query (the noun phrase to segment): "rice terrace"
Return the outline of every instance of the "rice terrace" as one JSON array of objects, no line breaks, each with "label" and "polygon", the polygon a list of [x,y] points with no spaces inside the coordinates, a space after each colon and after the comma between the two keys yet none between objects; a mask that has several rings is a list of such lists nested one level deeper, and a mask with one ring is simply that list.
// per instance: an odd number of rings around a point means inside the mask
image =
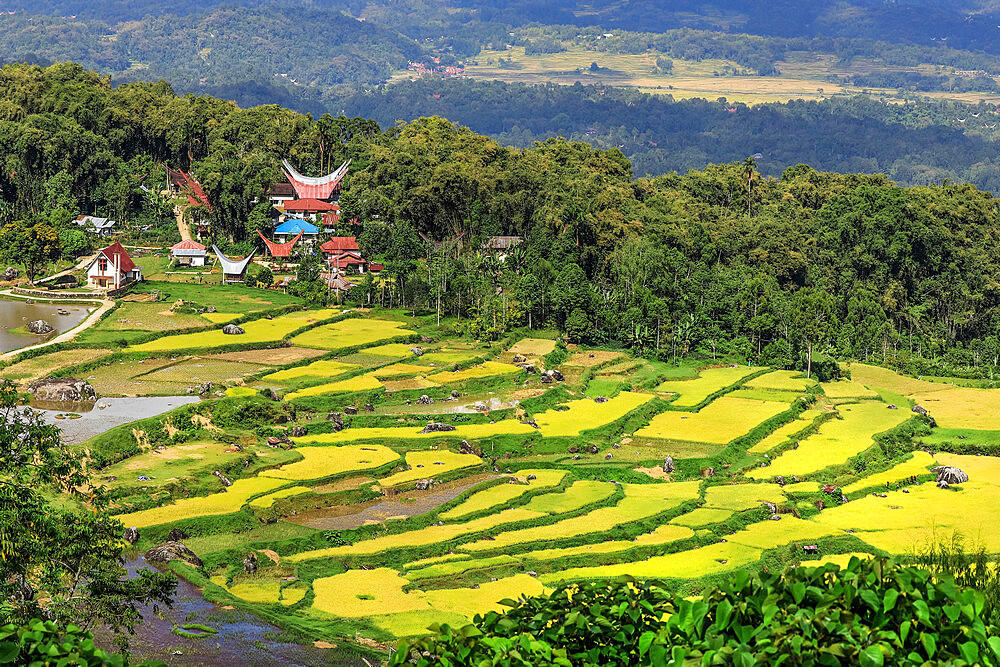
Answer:
[{"label": "rice terrace", "polygon": [[[362,655],[383,656],[401,638],[422,634],[434,622],[461,626],[478,614],[505,609],[505,601],[545,593],[561,583],[632,576],[654,579],[689,595],[739,570],[778,571],[791,564],[845,563],[854,554],[910,556],[935,539],[960,533],[992,553],[1000,549],[993,516],[1000,499],[1000,460],[982,453],[1000,429],[1000,390],[963,386],[948,378],[918,379],[860,363],[841,364],[842,379],[822,383],[799,372],[706,359],[665,364],[618,351],[567,344],[561,337],[517,334],[491,345],[438,328],[433,317],[399,310],[306,309],[280,305],[233,316],[247,330],[238,350],[214,323],[188,334],[156,329],[116,352],[37,355],[8,369],[87,377],[106,394],[141,396],[176,392],[183,383],[208,382],[215,389],[205,400],[110,430],[75,447],[87,458],[95,482],[111,493],[115,518],[138,530],[139,551],[180,536],[192,554],[167,566],[217,605],[249,611],[299,636],[332,643],[353,642]],[[960,468],[969,480],[956,484],[938,483],[937,466]]]}]

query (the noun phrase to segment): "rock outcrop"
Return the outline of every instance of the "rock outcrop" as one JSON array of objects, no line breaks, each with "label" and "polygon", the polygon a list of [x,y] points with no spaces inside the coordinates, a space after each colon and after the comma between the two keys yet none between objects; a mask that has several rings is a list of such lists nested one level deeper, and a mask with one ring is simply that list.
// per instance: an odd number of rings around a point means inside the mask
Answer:
[{"label": "rock outcrop", "polygon": [[940,466],[933,469],[936,474],[936,482],[946,482],[950,485],[957,484],[961,484],[969,481],[968,475],[962,470],[956,467],[950,466]]},{"label": "rock outcrop", "polygon": [[173,541],[169,541],[152,548],[146,552],[145,557],[146,561],[152,563],[167,563],[173,560],[182,560],[200,568],[203,564],[202,560],[192,551],[180,542]]},{"label": "rock outcrop", "polygon": [[139,539],[139,530],[135,527],[127,527],[123,534],[123,539],[127,542],[132,545],[136,544]]},{"label": "rock outcrop", "polygon": [[226,324],[222,329],[222,333],[229,335],[240,335],[245,334],[245,330],[241,327],[234,324]]},{"label": "rock outcrop", "polygon": [[19,275],[19,270],[14,267],[7,267],[3,274],[3,280],[8,281],[12,281],[17,279]]},{"label": "rock outcrop", "polygon": [[29,322],[26,326],[26,328],[31,334],[42,335],[48,334],[54,331],[54,327],[46,321],[41,319]]},{"label": "rock outcrop", "polygon": [[427,424],[419,433],[427,433],[444,432],[455,431],[456,427],[450,424],[433,422]]},{"label": "rock outcrop", "polygon": [[97,392],[88,382],[74,378],[43,378],[29,384],[28,389],[37,400],[76,403],[97,401]]},{"label": "rock outcrop", "polygon": [[675,470],[675,465],[674,461],[671,456],[666,456],[663,464],[662,469],[664,473],[673,473]]}]

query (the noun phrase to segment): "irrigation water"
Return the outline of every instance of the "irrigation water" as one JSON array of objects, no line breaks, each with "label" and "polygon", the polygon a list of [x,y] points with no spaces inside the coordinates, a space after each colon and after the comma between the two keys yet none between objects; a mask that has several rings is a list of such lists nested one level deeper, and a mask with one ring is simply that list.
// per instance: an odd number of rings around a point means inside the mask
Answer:
[{"label": "irrigation water", "polygon": [[[93,306],[74,304],[59,304],[0,299],[0,353],[6,352],[43,342],[75,327],[83,321],[92,310]],[[55,330],[49,334],[41,335],[28,333],[25,328],[28,323],[40,319],[48,322]]]}]

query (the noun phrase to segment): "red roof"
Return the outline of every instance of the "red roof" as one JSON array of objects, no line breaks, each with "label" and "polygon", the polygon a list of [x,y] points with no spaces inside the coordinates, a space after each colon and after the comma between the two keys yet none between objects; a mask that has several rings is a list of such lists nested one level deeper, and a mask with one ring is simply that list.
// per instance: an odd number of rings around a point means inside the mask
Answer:
[{"label": "red roof", "polygon": [[164,165],[167,170],[168,176],[171,182],[178,186],[183,192],[192,206],[197,206],[204,205],[211,213],[212,207],[208,198],[201,185],[190,173],[182,170],[174,171]]},{"label": "red roof", "polygon": [[359,250],[356,237],[352,236],[346,237],[332,237],[320,246],[321,251],[325,253],[340,253],[346,251],[355,251]]},{"label": "red roof", "polygon": [[206,250],[206,246],[192,240],[184,240],[172,246],[171,250]]},{"label": "red roof", "polygon": [[301,237],[303,233],[301,230],[292,240],[285,243],[277,243],[269,240],[258,230],[258,234],[265,243],[273,258],[288,258],[293,247]]},{"label": "red roof", "polygon": [[308,198],[293,200],[284,202],[283,207],[286,211],[319,212],[331,211],[340,208],[335,205],[318,199]]},{"label": "red roof", "polygon": [[110,265],[114,266],[117,260],[119,269],[123,273],[127,273],[135,270],[135,265],[119,241],[117,241],[107,247],[100,250],[98,254],[103,254],[108,260]]}]

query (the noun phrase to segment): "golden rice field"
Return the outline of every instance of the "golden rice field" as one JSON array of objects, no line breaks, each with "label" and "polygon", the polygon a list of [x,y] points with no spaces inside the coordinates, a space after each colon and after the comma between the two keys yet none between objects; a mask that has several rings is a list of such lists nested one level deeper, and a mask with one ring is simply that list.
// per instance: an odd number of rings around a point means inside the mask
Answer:
[{"label": "golden rice field", "polygon": [[428,478],[464,468],[481,465],[483,461],[477,455],[456,453],[446,450],[431,450],[429,451],[414,451],[406,453],[405,460],[409,469],[389,476],[381,480],[382,486],[389,488],[424,478]]},{"label": "golden rice field", "polygon": [[350,445],[337,447],[333,446],[321,447],[297,447],[292,451],[302,456],[302,460],[273,469],[262,471],[261,476],[294,481],[306,481],[322,479],[345,473],[368,470],[380,467],[399,459],[399,454],[387,447],[379,445]]},{"label": "golden rice field", "polygon": [[844,404],[838,408],[839,418],[830,419],[822,424],[816,433],[800,441],[798,448],[784,452],[767,467],[754,469],[747,473],[748,477],[756,479],[772,478],[776,475],[806,475],[846,461],[872,445],[874,436],[901,424],[912,414],[903,410],[888,410],[883,403]]},{"label": "golden rice field", "polygon": [[741,398],[732,398],[724,396],[714,401],[697,413],[674,411],[663,412],[653,417],[649,424],[636,432],[637,437],[719,444],[725,444],[747,433],[761,423],[789,409],[789,404]]},{"label": "golden rice field", "polygon": [[517,374],[523,372],[518,366],[492,361],[487,361],[482,364],[474,366],[458,371],[446,371],[435,373],[431,376],[432,381],[442,384],[450,384],[483,378]]},{"label": "golden rice field", "polygon": [[533,417],[545,437],[562,437],[575,436],[611,423],[652,400],[655,396],[631,392],[622,392],[605,403],[596,403],[591,399],[580,399],[564,404],[565,410],[549,410]]},{"label": "golden rice field", "polygon": [[707,368],[700,371],[697,378],[689,380],[671,380],[661,383],[655,390],[662,393],[678,394],[671,404],[678,407],[693,407],[699,405],[711,395],[738,382],[748,376],[763,370],[762,368],[735,366],[736,367]]},{"label": "golden rice field", "polygon": [[286,382],[298,380],[305,378],[330,378],[358,368],[358,365],[344,363],[334,360],[320,360],[307,365],[286,369],[265,375],[261,380],[269,382]]},{"label": "golden rice field", "polygon": [[[107,485],[116,492],[136,486],[130,504],[152,493],[175,494],[164,506],[120,515],[123,524],[166,531],[173,523],[208,517],[212,520],[179,525],[200,531],[190,541],[209,564],[203,574],[249,609],[259,606],[280,626],[315,627],[327,641],[345,630],[379,640],[423,633],[430,623],[461,625],[510,597],[539,594],[563,582],[625,576],[663,578],[685,596],[698,592],[717,575],[793,564],[844,563],[866,551],[904,555],[960,530],[969,542],[1000,553],[995,511],[1000,504],[1000,457],[948,454],[947,443],[971,449],[1000,437],[1000,393],[908,378],[875,366],[850,364],[851,380],[820,384],[794,371],[732,366],[702,369],[694,379],[661,382],[655,392],[625,391],[599,404],[584,392],[598,374],[585,368],[614,363],[592,388],[609,395],[622,386],[649,387],[673,369],[617,351],[572,350],[563,381],[552,388],[508,362],[515,353],[538,357],[556,349],[554,339],[525,338],[492,360],[455,372],[452,365],[499,352],[433,328],[433,317],[365,316],[311,329],[294,338],[311,352],[277,360],[284,347],[239,357],[212,356],[208,362],[252,367],[265,383],[287,386],[286,402],[269,401],[253,387],[232,386],[221,404],[230,409],[247,399],[266,416],[261,423],[213,426],[166,448],[141,443],[155,432],[133,434],[142,452],[100,472],[120,479]],[[874,445],[878,435],[916,418],[907,401],[926,407],[943,429],[932,454],[901,441],[886,453]],[[379,391],[376,412],[345,415],[345,429],[324,434],[327,410],[321,401],[289,403],[296,398],[356,391]],[[217,468],[241,477],[237,464],[245,457],[254,466],[223,493],[184,499],[177,489]],[[204,358],[109,365],[104,381],[161,373],[189,374]],[[279,340],[327,311],[309,311],[247,323],[247,335]],[[939,490],[928,474],[934,465],[954,465],[969,473],[969,482]],[[263,438],[298,426],[307,427],[291,449],[269,448]],[[428,335],[434,341],[419,358],[409,351],[413,344],[384,341],[408,335]],[[162,351],[190,348],[190,338],[166,333],[152,344]],[[422,433],[422,415],[455,424],[455,431]],[[256,548],[261,569],[254,576],[242,575],[241,557]],[[433,387],[434,406],[412,405],[414,394],[391,393]],[[770,431],[753,444],[735,444],[767,421]],[[493,415],[471,415],[470,401],[491,401]],[[804,544],[819,544],[820,556],[802,561]],[[458,452],[462,439],[483,451],[483,457]],[[44,371],[52,365],[44,357],[19,373]],[[788,417],[794,399],[807,402],[797,418]],[[362,352],[336,357],[330,350],[359,348]],[[663,471],[665,455],[674,457],[675,470]],[[451,400],[452,388],[466,394],[466,402]],[[424,479],[437,481],[430,489],[414,488]],[[140,473],[155,479],[136,485]]]},{"label": "golden rice field", "polygon": [[262,477],[236,480],[225,492],[203,497],[181,499],[172,504],[117,516],[125,525],[141,528],[203,516],[224,515],[239,511],[252,497],[270,492],[288,483],[284,480]]},{"label": "golden rice field", "polygon": [[[560,484],[566,475],[566,471],[560,470],[522,470],[514,473],[514,479],[525,481],[517,484],[501,484],[482,491],[477,492],[457,506],[441,514],[441,518],[448,520],[457,519],[508,503],[526,493]],[[527,475],[535,475],[535,479],[527,480]]]},{"label": "golden rice field", "polygon": [[221,327],[215,330],[194,333],[165,336],[149,342],[131,346],[127,350],[134,352],[159,352],[190,349],[206,349],[235,344],[251,344],[279,342],[290,333],[309,325],[335,316],[340,312],[335,309],[316,310],[295,312],[279,316],[269,320],[265,318],[251,321],[240,325],[246,332],[241,335],[230,335],[224,334]]},{"label": "golden rice field", "polygon": [[384,389],[383,385],[377,378],[370,374],[365,374],[346,379],[299,389],[288,393],[282,398],[286,401],[291,401],[299,398],[341,393],[349,393]]},{"label": "golden rice field", "polygon": [[401,336],[414,334],[409,330],[404,328],[404,323],[396,321],[361,318],[353,318],[317,327],[298,335],[292,339],[293,344],[305,347],[333,350],[369,344]]}]

